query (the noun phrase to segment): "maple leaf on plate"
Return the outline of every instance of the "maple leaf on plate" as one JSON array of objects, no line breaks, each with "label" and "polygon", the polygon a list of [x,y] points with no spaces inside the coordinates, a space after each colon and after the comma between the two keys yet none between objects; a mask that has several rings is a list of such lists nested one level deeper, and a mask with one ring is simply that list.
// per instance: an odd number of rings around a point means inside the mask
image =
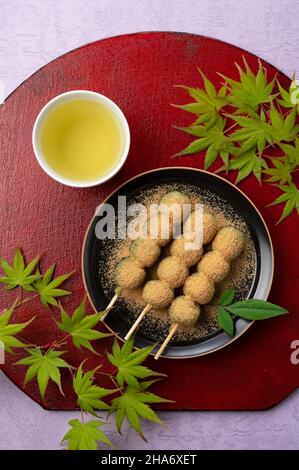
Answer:
[{"label": "maple leaf on plate", "polygon": [[140,418],[165,426],[163,422],[149,406],[151,404],[167,402],[172,402],[171,400],[167,400],[147,391],[147,389],[152,383],[152,381],[148,382],[140,383],[141,388],[136,388],[132,386],[128,386],[120,396],[112,400],[112,409],[116,414],[116,422],[117,428],[120,433],[125,416],[130,424],[144,440],[146,440],[141,427]]},{"label": "maple leaf on plate", "polygon": [[158,376],[162,377],[166,375],[153,371],[145,366],[141,365],[148,357],[155,346],[155,345],[140,349],[133,352],[134,337],[132,337],[122,345],[121,349],[116,338],[113,345],[112,354],[107,355],[109,362],[118,369],[117,378],[117,382],[121,388],[126,383],[135,387],[138,388],[138,379],[144,379],[153,376]]},{"label": "maple leaf on plate", "polygon": [[93,415],[96,415],[96,410],[110,410],[110,406],[101,399],[115,392],[117,390],[106,389],[98,386],[93,383],[94,375],[97,369],[92,370],[85,373],[83,373],[81,364],[73,378],[73,388],[77,396],[77,403],[80,407],[84,411]]},{"label": "maple leaf on plate", "polygon": [[57,277],[53,279],[56,264],[54,262],[47,270],[42,276],[38,268],[36,272],[38,277],[34,284],[35,290],[39,293],[40,299],[43,305],[47,306],[49,305],[58,306],[57,297],[65,296],[70,294],[71,292],[67,290],[60,288],[60,285],[70,277],[73,273],[64,274]]},{"label": "maple leaf on plate", "polygon": [[65,360],[60,357],[65,351],[57,351],[52,348],[45,352],[43,352],[40,348],[36,347],[27,349],[28,356],[15,363],[19,365],[29,366],[25,375],[24,384],[25,385],[34,378],[37,377],[40,394],[43,400],[45,399],[45,395],[49,379],[56,383],[62,395],[64,395],[61,385],[61,381],[60,368],[70,368],[69,364],[67,364]]},{"label": "maple leaf on plate", "polygon": [[20,249],[17,247],[12,266],[5,259],[1,258],[1,266],[5,274],[5,276],[0,277],[0,282],[5,284],[5,289],[9,290],[13,289],[18,286],[22,287],[25,291],[34,291],[33,283],[38,279],[38,274],[32,274],[32,273],[38,262],[39,258],[38,256],[25,265],[24,257]]},{"label": "maple leaf on plate", "polygon": [[0,342],[2,342],[4,346],[4,350],[9,353],[12,352],[12,348],[21,348],[27,346],[22,341],[15,336],[28,326],[34,319],[34,318],[26,322],[20,323],[9,323],[15,307],[16,303],[14,305],[0,314]]},{"label": "maple leaf on plate", "polygon": [[69,333],[75,346],[79,349],[83,347],[95,353],[96,352],[90,342],[92,340],[97,340],[105,338],[112,335],[109,333],[104,333],[94,329],[95,326],[99,323],[104,312],[100,312],[93,314],[86,314],[85,304],[86,303],[85,298],[74,312],[72,316],[68,315],[61,305],[59,305],[61,316],[61,322],[55,321],[59,329],[64,332]]},{"label": "maple leaf on plate", "polygon": [[67,446],[68,450],[97,450],[97,443],[101,442],[110,446],[113,447],[113,445],[103,431],[98,428],[106,424],[98,420],[93,420],[86,422],[82,423],[77,419],[73,419],[68,422],[71,428],[65,435],[62,440],[62,442],[69,441]]}]

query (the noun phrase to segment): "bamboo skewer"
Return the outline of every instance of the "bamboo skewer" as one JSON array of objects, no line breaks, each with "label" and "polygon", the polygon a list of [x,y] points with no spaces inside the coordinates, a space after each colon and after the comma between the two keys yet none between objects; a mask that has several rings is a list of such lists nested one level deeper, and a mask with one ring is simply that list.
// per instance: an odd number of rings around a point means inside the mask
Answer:
[{"label": "bamboo skewer", "polygon": [[112,298],[110,302],[106,308],[104,313],[101,318],[102,322],[105,319],[109,312],[112,308],[117,300],[119,296],[120,292],[117,292]]},{"label": "bamboo skewer", "polygon": [[170,342],[176,331],[179,326],[179,324],[178,323],[174,323],[171,327],[168,334],[166,338],[155,355],[154,357],[157,361],[164,350],[167,346],[169,342]]},{"label": "bamboo skewer", "polygon": [[147,304],[134,323],[130,329],[125,337],[126,342],[127,341],[135,331],[146,314],[147,312],[151,310],[152,306],[149,304]]}]

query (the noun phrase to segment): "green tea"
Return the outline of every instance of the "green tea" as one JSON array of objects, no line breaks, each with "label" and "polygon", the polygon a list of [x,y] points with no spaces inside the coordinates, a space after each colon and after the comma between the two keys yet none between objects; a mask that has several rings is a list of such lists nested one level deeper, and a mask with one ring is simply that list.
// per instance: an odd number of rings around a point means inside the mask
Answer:
[{"label": "green tea", "polygon": [[91,181],[103,177],[115,167],[120,159],[123,146],[123,133],[120,125],[111,111],[102,104],[88,99],[73,99],[57,106],[46,118],[41,128],[40,146],[45,159],[48,164],[56,173],[65,178],[77,181]]}]

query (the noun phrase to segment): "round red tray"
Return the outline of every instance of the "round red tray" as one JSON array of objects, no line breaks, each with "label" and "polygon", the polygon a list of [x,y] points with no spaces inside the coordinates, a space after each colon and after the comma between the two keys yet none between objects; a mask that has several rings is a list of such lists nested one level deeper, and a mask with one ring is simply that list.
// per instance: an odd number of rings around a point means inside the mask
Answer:
[{"label": "round red tray", "polygon": [[[16,246],[22,247],[28,259],[42,253],[42,263],[45,267],[56,260],[59,273],[77,271],[67,285],[74,294],[63,302],[67,311],[72,312],[85,295],[80,271],[81,251],[84,234],[96,207],[114,188],[127,179],[146,170],[171,165],[202,167],[202,158],[198,156],[170,158],[191,140],[187,136],[173,128],[172,124],[188,123],[188,115],[169,104],[186,102],[185,93],[176,84],[198,85],[199,81],[197,66],[215,83],[219,83],[218,71],[237,79],[234,61],[241,63],[243,55],[254,70],[258,67],[258,58],[236,47],[213,39],[189,34],[156,32],[120,36],[93,43],[75,50],[55,60],[41,69],[14,91],[0,108],[1,169],[0,176],[0,225],[1,255],[11,261]],[[296,389],[299,383],[299,372],[290,361],[290,343],[299,337],[298,297],[299,283],[297,242],[299,235],[298,215],[293,215],[279,225],[275,225],[281,211],[280,207],[265,208],[280,192],[268,184],[260,187],[254,177],[245,180],[240,186],[258,207],[267,223],[274,243],[275,259],[275,274],[270,300],[287,308],[291,312],[288,316],[254,324],[250,330],[230,346],[213,354],[195,359],[175,361],[162,359],[157,362],[149,361],[150,366],[167,374],[169,378],[156,385],[156,392],[173,399],[175,403],[160,405],[164,409],[208,409],[219,410],[262,409],[272,406]],[[74,189],[54,183],[39,167],[34,157],[31,142],[32,127],[39,110],[55,95],[74,89],[89,89],[105,94],[117,103],[125,113],[131,130],[132,142],[129,158],[119,174],[104,185],[90,189]],[[59,318],[57,310],[47,310],[34,301],[17,310],[15,321],[25,321],[35,315],[36,319],[24,335],[29,341],[39,344],[48,344],[57,333],[52,317]],[[50,409],[75,409],[75,401],[68,372],[63,375],[64,398],[50,383],[45,406]],[[41,403],[37,386],[34,382],[23,388],[25,368],[12,365],[19,358],[19,354],[7,356],[3,371],[33,399]],[[68,344],[69,352],[66,359],[77,365],[86,357],[90,368],[97,365],[100,359],[85,350],[79,351]],[[289,86],[289,79],[270,65],[263,62],[271,79],[277,73],[282,85]],[[1,307],[11,305],[16,292],[6,293],[1,290]],[[111,344],[110,339],[98,343],[97,350],[104,354]]]}]

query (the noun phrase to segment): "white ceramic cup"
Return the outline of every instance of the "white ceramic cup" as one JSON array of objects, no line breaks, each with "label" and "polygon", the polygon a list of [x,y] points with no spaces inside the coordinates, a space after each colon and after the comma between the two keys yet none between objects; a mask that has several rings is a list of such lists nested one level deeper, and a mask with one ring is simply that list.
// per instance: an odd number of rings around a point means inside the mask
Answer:
[{"label": "white ceramic cup", "polygon": [[[127,158],[130,146],[130,130],[126,119],[120,108],[111,100],[105,96],[98,93],[87,90],[74,90],[59,95],[55,97],[44,106],[37,117],[33,127],[32,140],[33,149],[37,160],[43,170],[53,179],[65,185],[73,187],[92,187],[103,183],[112,178],[123,166]],[[123,145],[115,165],[108,173],[101,177],[98,177],[93,180],[83,181],[77,181],[63,177],[52,168],[48,163],[43,154],[40,143],[40,138],[41,128],[50,113],[59,105],[63,103],[75,99],[86,99],[95,101],[109,109],[113,114],[121,128],[123,135]]]}]

